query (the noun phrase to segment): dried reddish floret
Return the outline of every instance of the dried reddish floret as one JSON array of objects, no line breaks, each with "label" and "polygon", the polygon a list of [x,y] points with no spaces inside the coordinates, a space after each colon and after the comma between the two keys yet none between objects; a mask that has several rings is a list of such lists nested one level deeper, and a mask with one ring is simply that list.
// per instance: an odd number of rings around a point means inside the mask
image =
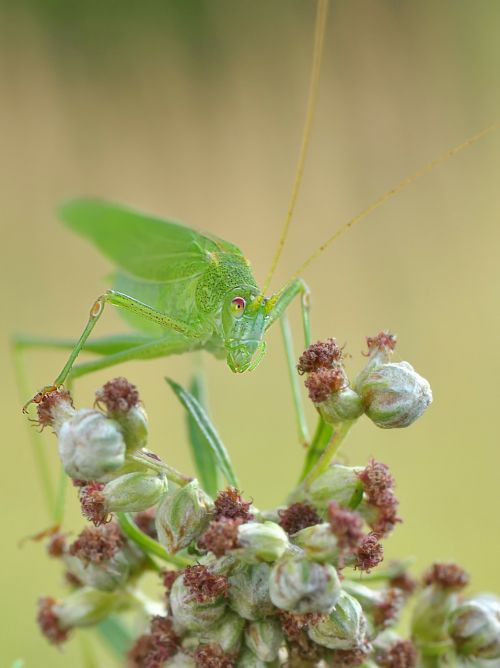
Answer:
[{"label": "dried reddish floret", "polygon": [[157,541],[158,536],[155,524],[156,507],[152,507],[146,510],[138,512],[133,516],[133,520],[140,530],[147,535]]},{"label": "dried reddish floret", "polygon": [[300,638],[302,633],[308,628],[310,624],[316,624],[325,616],[320,613],[312,613],[298,614],[285,611],[279,611],[279,617],[283,632],[289,640],[296,641]]},{"label": "dried reddish floret", "polygon": [[303,502],[297,502],[278,512],[280,525],[290,536],[303,529],[315,525],[321,522],[321,520],[314,507],[307,503]]},{"label": "dried reddish floret", "polygon": [[173,628],[172,620],[168,617],[154,616],[151,621],[150,632],[142,635],[137,639],[134,645],[128,653],[128,664],[130,668],[161,668],[167,660],[171,658],[176,654],[180,647],[180,639],[175,632]]},{"label": "dried reddish floret", "polygon": [[378,628],[382,629],[392,624],[398,619],[405,601],[403,594],[399,589],[391,588],[384,592],[384,595],[382,601],[376,605],[373,614],[375,624]]},{"label": "dried reddish floret", "polygon": [[87,483],[80,488],[79,498],[82,514],[85,518],[93,523],[96,527],[109,521],[110,515],[106,509],[106,502],[105,497],[102,492],[105,484],[94,481]]},{"label": "dried reddish floret", "polygon": [[415,590],[417,586],[417,582],[408,572],[404,571],[389,580],[389,585],[393,588],[398,589],[403,592],[408,596],[412,594]]},{"label": "dried reddish floret", "polygon": [[308,391],[309,398],[316,404],[326,401],[330,395],[335,393],[342,389],[347,383],[344,371],[339,367],[333,368],[321,368],[316,371],[310,373],[304,384]]},{"label": "dried reddish floret", "polygon": [[233,487],[229,487],[224,490],[220,491],[217,496],[214,503],[215,509],[214,519],[226,518],[233,519],[241,519],[244,523],[254,518],[249,510],[251,503],[243,500],[238,490]]},{"label": "dried reddish floret", "polygon": [[428,571],[424,574],[423,579],[424,584],[428,586],[432,584],[444,589],[448,589],[458,591],[464,588],[469,582],[469,577],[468,573],[455,563],[451,562],[441,562],[439,563],[434,563]]},{"label": "dried reddish floret", "polygon": [[377,652],[375,657],[377,664],[383,668],[415,668],[417,665],[418,653],[412,642],[408,640],[397,640],[388,647]]},{"label": "dried reddish floret", "polygon": [[139,393],[135,385],[131,384],[125,377],[118,377],[108,382],[96,392],[96,404],[104,404],[108,412],[113,414],[124,413],[140,403]]},{"label": "dried reddish floret", "polygon": [[362,529],[363,525],[363,521],[359,514],[353,511],[343,508],[336,502],[331,501],[328,505],[327,512],[330,526],[338,541],[339,547],[344,550],[352,550],[356,549],[363,539],[364,535]]},{"label": "dried reddish floret", "polygon": [[395,481],[387,465],[372,458],[368,464],[358,475],[363,485],[364,491],[369,502],[377,506],[382,505],[386,502],[387,491],[392,492]]},{"label": "dried reddish floret", "polygon": [[167,594],[169,594],[176,579],[182,574],[182,570],[165,570],[161,572],[163,583],[166,590]]},{"label": "dried reddish floret", "polygon": [[71,395],[68,390],[61,386],[52,391],[40,396],[39,401],[35,400],[37,404],[37,408],[38,422],[42,429],[47,426],[52,426],[54,421],[54,409],[59,405],[64,402],[73,408],[73,401]]},{"label": "dried reddish floret", "polygon": [[119,548],[123,546],[125,542],[123,535],[116,523],[111,523],[98,527],[86,527],[70,547],[69,553],[87,563],[99,563],[111,559]]},{"label": "dried reddish floret", "polygon": [[330,338],[323,342],[319,341],[309,346],[300,357],[297,367],[299,374],[310,373],[316,371],[321,368],[329,368],[335,363],[341,362],[343,355],[342,348],[337,345],[335,338]]},{"label": "dried reddish floret", "polygon": [[368,348],[368,355],[372,353],[375,350],[380,350],[389,352],[394,350],[396,345],[396,336],[388,332],[383,331],[373,337],[366,337],[366,340]]},{"label": "dried reddish floret", "polygon": [[205,566],[199,565],[189,566],[184,570],[184,583],[191,593],[194,599],[201,603],[215,599],[220,596],[227,597],[229,593],[229,584],[226,576],[214,574]]},{"label": "dried reddish floret", "polygon": [[367,648],[363,647],[347,650],[338,649],[331,652],[331,665],[337,668],[353,668],[362,664],[366,659],[368,652]]},{"label": "dried reddish floret", "polygon": [[58,617],[54,610],[54,606],[58,603],[55,599],[50,597],[41,597],[38,602],[38,609],[37,620],[42,633],[48,640],[52,644],[58,645],[61,644],[67,640],[70,631],[61,627]]},{"label": "dried reddish floret", "polygon": [[229,551],[239,547],[238,536],[238,528],[243,522],[242,518],[237,519],[221,518],[210,523],[208,528],[201,537],[198,543],[200,548],[211,552],[217,557],[221,557]]},{"label": "dried reddish floret", "polygon": [[363,538],[356,551],[356,559],[355,568],[364,571],[369,572],[373,568],[383,561],[383,547],[378,540],[378,535],[373,532],[371,532]]},{"label": "dried reddish floret", "polygon": [[57,531],[49,535],[49,542],[47,547],[47,551],[50,556],[56,558],[61,557],[65,553],[66,549],[66,539],[65,535]]},{"label": "dried reddish floret", "polygon": [[231,655],[225,654],[219,645],[215,644],[201,644],[194,650],[193,655],[197,668],[233,668],[235,665],[235,656]]}]

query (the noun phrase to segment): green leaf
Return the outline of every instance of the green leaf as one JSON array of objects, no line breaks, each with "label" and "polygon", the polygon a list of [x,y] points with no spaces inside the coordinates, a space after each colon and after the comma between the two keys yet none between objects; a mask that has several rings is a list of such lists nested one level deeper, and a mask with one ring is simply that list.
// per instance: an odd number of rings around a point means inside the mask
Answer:
[{"label": "green leaf", "polygon": [[228,453],[219,436],[206,413],[195,397],[171,379],[165,378],[174,392],[198,426],[205,438],[207,444],[212,450],[217,466],[228,482],[235,487],[239,487],[238,481],[229,457]]},{"label": "green leaf", "polygon": [[133,639],[131,633],[119,618],[115,616],[110,616],[98,624],[97,629],[100,636],[112,651],[120,658],[124,658],[127,651],[129,650],[133,643]]},{"label": "green leaf", "polygon": [[[208,440],[190,411],[186,419],[191,451],[198,477],[203,488],[210,496],[215,497],[218,490],[218,475],[216,458]],[[205,388],[202,373],[196,373],[191,380],[190,391],[192,396],[206,411]]]}]

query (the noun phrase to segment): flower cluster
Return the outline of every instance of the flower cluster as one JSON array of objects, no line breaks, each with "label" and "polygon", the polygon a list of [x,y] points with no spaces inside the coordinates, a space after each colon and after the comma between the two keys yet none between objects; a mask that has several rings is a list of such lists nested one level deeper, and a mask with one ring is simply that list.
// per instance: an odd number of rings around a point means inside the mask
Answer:
[{"label": "flower cluster", "polygon": [[[123,378],[114,379],[97,391],[95,409],[76,409],[68,392],[62,387],[44,396],[38,407],[40,425],[54,428],[62,465],[73,482],[87,526],[72,542],[60,530],[48,532],[48,553],[63,565],[70,593],[63,599],[40,598],[38,618],[41,631],[55,646],[64,643],[77,628],[97,625],[126,611],[133,616],[135,634],[122,661],[130,668],[257,668],[274,667],[305,668],[316,666],[406,668],[456,664],[458,660],[500,659],[500,600],[488,595],[465,600],[460,593],[469,579],[456,564],[435,563],[417,586],[401,561],[383,566],[384,543],[400,521],[394,479],[386,465],[372,458],[365,467],[340,465],[334,458],[347,427],[365,413],[378,427],[405,427],[415,420],[432,400],[429,385],[406,362],[390,363],[396,339],[385,332],[368,340],[368,363],[351,387],[343,363],[343,352],[333,339],[311,345],[302,355],[297,366],[324,424],[330,429],[328,441],[311,443],[301,481],[283,506],[262,510],[233,484],[209,494],[198,479],[181,474],[148,449],[148,421],[136,388]],[[161,600],[150,600],[140,588],[142,575],[156,569],[162,592]],[[408,602],[413,601],[410,638],[401,637],[394,631]],[[215,459],[227,474],[229,459],[219,451]],[[435,663],[436,647],[445,663]]]}]

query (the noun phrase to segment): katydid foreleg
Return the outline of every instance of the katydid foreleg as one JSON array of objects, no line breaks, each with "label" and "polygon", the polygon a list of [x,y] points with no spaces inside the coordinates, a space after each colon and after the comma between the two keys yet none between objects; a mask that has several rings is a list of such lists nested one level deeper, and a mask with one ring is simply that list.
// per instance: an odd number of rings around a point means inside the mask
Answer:
[{"label": "katydid foreleg", "polygon": [[85,346],[87,340],[104,310],[104,305],[108,303],[138,315],[146,320],[156,323],[168,330],[172,330],[181,334],[189,339],[199,340],[203,338],[201,331],[190,325],[169,316],[147,305],[124,294],[110,290],[99,297],[92,306],[87,323],[82,333],[63,368],[51,386],[46,386],[25,405],[23,411],[33,401],[37,402],[46,393],[64,383],[70,372],[80,352]]}]

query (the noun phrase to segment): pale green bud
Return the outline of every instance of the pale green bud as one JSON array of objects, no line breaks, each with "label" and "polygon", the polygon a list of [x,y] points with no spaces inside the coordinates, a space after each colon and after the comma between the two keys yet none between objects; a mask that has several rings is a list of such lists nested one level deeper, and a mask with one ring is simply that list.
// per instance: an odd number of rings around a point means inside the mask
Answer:
[{"label": "pale green bud", "polygon": [[456,592],[444,589],[431,585],[422,590],[419,595],[412,614],[411,627],[412,635],[418,645],[432,644],[446,641],[448,637],[447,626],[448,618],[457,606],[458,597]]},{"label": "pale green bud", "polygon": [[373,589],[358,582],[345,579],[342,585],[343,590],[352,596],[360,603],[370,625],[370,634],[373,635],[382,628],[386,628],[397,623],[405,601],[403,593],[399,590],[395,588],[389,588]]},{"label": "pale green bud", "polygon": [[245,620],[233,612],[229,611],[222,618],[214,628],[211,635],[213,639],[221,648],[225,654],[234,654],[238,652],[241,646],[243,636],[243,632],[245,624]]},{"label": "pale green bud", "polygon": [[480,659],[500,659],[500,600],[493,597],[479,597],[475,599],[471,599],[460,604],[450,617],[448,631],[455,645],[456,650],[461,656]]},{"label": "pale green bud", "polygon": [[332,565],[312,562],[303,557],[284,557],[273,566],[270,576],[270,596],[272,601],[278,608],[297,613],[318,612],[328,612],[338,600],[341,592],[340,580],[335,569]]},{"label": "pale green bud", "polygon": [[364,646],[366,642],[366,633],[367,625],[361,606],[358,601],[343,590],[329,615],[310,625],[308,632],[309,637],[318,644],[331,649],[349,650]]},{"label": "pale green bud", "polygon": [[245,647],[242,651],[239,656],[236,664],[237,668],[276,668],[280,665],[278,659],[275,659],[274,661],[267,663],[258,658],[256,654],[250,649]]},{"label": "pale green bud", "polygon": [[255,620],[270,614],[274,611],[274,607],[270,598],[269,587],[269,578],[271,570],[270,566],[266,563],[262,563],[257,565],[247,566],[237,572],[229,577],[229,606],[241,617],[248,620]]},{"label": "pale green bud", "polygon": [[122,475],[108,482],[104,487],[102,491],[108,512],[137,512],[145,510],[157,504],[162,495],[168,490],[168,482],[166,477],[148,473],[138,472],[133,472]]},{"label": "pale green bud", "polygon": [[148,436],[148,417],[142,405],[137,405],[132,407],[126,412],[116,416],[115,418],[119,423],[122,429],[126,446],[129,451],[137,450],[146,447]]},{"label": "pale green bud", "polygon": [[98,562],[92,562],[86,563],[77,557],[67,553],[62,558],[69,572],[85,585],[103,591],[111,592],[123,587],[131,576],[144,563],[144,553],[134,546],[128,543],[115,552],[111,558]]},{"label": "pale green bud", "polygon": [[323,523],[304,528],[292,536],[293,543],[303,549],[307,557],[314,561],[325,562],[335,562],[339,556],[340,552],[337,539],[328,523]]},{"label": "pale green bud", "polygon": [[345,507],[349,506],[352,499],[363,493],[363,487],[358,475],[363,471],[363,467],[350,467],[336,464],[330,466],[327,470],[315,479],[309,487],[308,497],[318,508],[326,508],[329,502],[334,501]]},{"label": "pale green bud", "polygon": [[219,596],[213,599],[209,599],[203,602],[196,601],[191,592],[184,584],[184,577],[182,576],[176,579],[170,592],[169,601],[175,621],[180,628],[197,632],[204,631],[208,628],[216,624],[223,616],[226,608],[226,602],[223,596]]},{"label": "pale green bud", "polygon": [[104,592],[88,587],[84,587],[75,591],[63,601],[55,604],[53,610],[57,617],[62,628],[71,629],[69,628],[91,626],[99,622],[124,605],[124,598],[122,594]]},{"label": "pale green bud", "polygon": [[284,643],[284,638],[280,623],[275,618],[271,617],[265,619],[252,622],[248,625],[245,631],[245,637],[247,646],[251,649],[256,656],[263,661],[268,662],[275,660],[278,656],[279,649]]},{"label": "pale green bud", "polygon": [[363,400],[367,416],[378,426],[382,428],[398,428],[407,427],[420,417],[432,401],[432,392],[428,381],[418,374],[409,363],[405,362],[388,363],[375,368],[363,378],[357,389]]},{"label": "pale green bud", "polygon": [[108,418],[98,411],[90,409],[81,409],[72,418],[61,425],[58,435],[58,443],[59,455],[65,471],[72,479],[97,480],[103,476],[122,467],[125,460],[125,444],[119,424],[114,420]]},{"label": "pale green bud", "polygon": [[197,539],[208,525],[213,505],[212,500],[201,488],[196,479],[186,485],[163,497],[157,509],[155,522],[159,540],[169,553],[174,553],[184,548]]},{"label": "pale green bud", "polygon": [[243,560],[273,562],[282,556],[289,547],[289,542],[287,534],[278,524],[268,521],[261,523],[251,521],[241,525],[238,529],[238,542],[241,548],[240,556]]},{"label": "pale green bud", "polygon": [[336,392],[331,393],[326,400],[318,405],[319,411],[325,422],[332,424],[336,424],[340,422],[355,420],[364,413],[364,406],[361,397],[354,390],[349,387],[345,387]]},{"label": "pale green bud", "polygon": [[174,656],[167,660],[164,664],[165,668],[196,668],[196,663],[193,657],[179,650]]}]

